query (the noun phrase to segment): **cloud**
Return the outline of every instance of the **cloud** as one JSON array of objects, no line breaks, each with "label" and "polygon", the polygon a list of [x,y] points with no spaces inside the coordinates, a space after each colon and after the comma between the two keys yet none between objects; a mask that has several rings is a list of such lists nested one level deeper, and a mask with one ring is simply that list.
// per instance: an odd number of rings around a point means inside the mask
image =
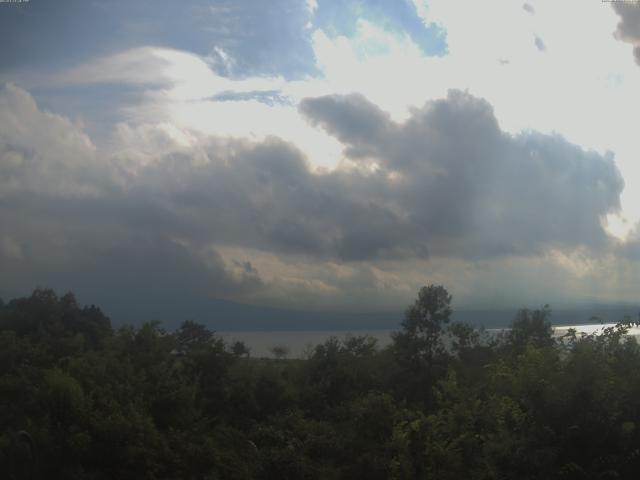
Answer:
[{"label": "cloud", "polygon": [[619,245],[619,253],[621,257],[627,259],[631,260],[635,262],[640,260],[640,223],[637,223],[634,227],[630,232],[627,239]]},{"label": "cloud", "polygon": [[[4,291],[28,291],[38,285],[52,286],[59,289],[72,290],[93,299],[117,299],[117,303],[127,302],[139,308],[155,300],[165,302],[172,298],[178,305],[192,299],[215,298],[228,298],[238,300],[254,299],[265,287],[259,272],[249,266],[222,257],[214,248],[199,252],[170,239],[141,233],[133,230],[117,233],[119,225],[108,228],[66,223],[58,230],[36,218],[36,225],[28,228],[17,226],[12,229],[21,241],[18,257],[15,251],[0,252],[0,265],[4,277],[0,287]],[[46,233],[50,238],[37,240],[26,236],[35,233]],[[100,241],[99,234],[110,235],[109,241]]]},{"label": "cloud", "polygon": [[612,2],[613,8],[620,17],[620,21],[617,26],[616,37],[625,42],[630,43],[633,47],[633,52],[636,62],[640,64],[640,5],[634,2]]},{"label": "cloud", "polygon": [[65,118],[58,115],[40,111],[32,97],[24,90],[10,83],[0,87],[0,154],[0,199],[5,198],[15,192],[47,193],[51,194],[74,195],[97,194],[96,176],[102,174],[100,166],[96,159],[95,147],[87,135],[78,127]]},{"label": "cloud", "polygon": [[[617,208],[622,182],[611,158],[583,150],[561,138],[532,132],[513,135],[502,132],[488,102],[457,90],[414,111],[405,123],[396,123],[389,115],[360,95],[314,97],[302,101],[300,110],[314,124],[325,129],[343,144],[348,162],[338,168],[321,172],[314,170],[303,153],[292,144],[272,136],[259,141],[194,135],[167,123],[132,126],[122,123],[114,140],[122,146],[116,152],[97,149],[79,127],[64,118],[41,111],[26,91],[9,85],[0,94],[5,120],[13,122],[0,139],[2,177],[0,221],[7,226],[0,253],[5,282],[26,287],[33,279],[87,289],[130,290],[185,298],[194,294],[289,305],[339,302],[350,304],[377,296],[379,304],[409,296],[425,276],[414,269],[427,268],[432,278],[450,262],[502,262],[509,258],[534,258],[556,252],[586,249],[593,255],[605,255],[611,240],[602,228],[601,217]],[[26,160],[15,161],[15,152],[30,147]],[[50,133],[34,137],[28,125]]]},{"label": "cloud", "polygon": [[309,119],[313,124],[323,126],[332,135],[336,137],[344,144],[349,146],[347,153],[353,157],[366,156],[367,151],[373,139],[385,137],[389,128],[394,127],[388,114],[359,94],[342,96],[337,95],[303,100],[300,105],[300,109]]},{"label": "cloud", "polygon": [[389,256],[406,255],[405,249],[425,251],[421,241],[408,235],[409,223],[386,204],[361,197],[349,184],[358,181],[358,175],[345,172],[318,174],[312,172],[302,153],[290,144],[274,138],[255,143],[239,140],[208,140],[201,144],[201,161],[194,150],[161,156],[131,179],[130,191],[144,198],[168,206],[180,229],[174,233],[220,244],[249,247],[288,254],[299,254],[328,259],[354,260]]},{"label": "cloud", "polygon": [[90,61],[65,71],[53,77],[53,83],[71,86],[114,83],[128,85],[141,85],[146,87],[146,93],[164,94],[171,100],[199,100],[225,93],[247,94],[263,92],[271,94],[284,84],[281,78],[264,76],[233,80],[215,72],[203,57],[187,51],[146,46],[126,50]]},{"label": "cloud", "polygon": [[[307,82],[288,82],[279,77],[250,77],[242,79],[229,79],[214,72],[204,58],[189,52],[153,47],[140,47],[97,59],[62,72],[52,79],[59,89],[83,92],[84,108],[91,119],[108,117],[100,123],[108,127],[95,135],[111,148],[121,149],[120,139],[123,129],[134,133],[130,138],[139,134],[143,136],[160,124],[174,132],[178,129],[203,136],[242,137],[258,140],[273,135],[294,143],[302,148],[316,166],[332,166],[339,162],[339,143],[319,130],[312,128],[302,120],[295,107],[298,97],[308,91]],[[55,101],[55,106],[64,108],[70,101],[77,107],[78,98],[70,93]],[[98,101],[105,98],[113,101],[105,104]],[[59,90],[52,97],[57,98],[61,94]]]},{"label": "cloud", "polygon": [[303,101],[300,108],[312,121],[340,139],[345,144],[345,154],[358,164],[378,167],[377,176],[391,175],[378,192],[369,191],[370,197],[396,206],[412,227],[412,236],[423,239],[434,255],[473,257],[538,254],[550,248],[573,248],[582,244],[595,249],[605,249],[610,239],[602,227],[602,217],[618,210],[623,181],[611,157],[583,150],[560,137],[530,132],[512,135],[501,132],[491,107],[487,102],[460,91],[451,91],[446,99],[430,102],[420,109],[416,109],[404,124],[395,123],[383,112],[360,96],[327,96]]},{"label": "cloud", "polygon": [[0,238],[0,269],[4,272],[0,288],[7,290],[34,288],[34,281],[52,285],[64,285],[81,290],[102,288],[124,292],[130,290],[164,295],[200,292],[241,298],[245,293],[263,288],[260,276],[249,264],[223,258],[214,247],[205,243],[196,244],[173,235],[180,230],[181,221],[173,216],[171,208],[164,208],[151,198],[137,193],[132,174],[121,169],[117,161],[102,156],[81,129],[63,117],[41,111],[27,92],[13,85],[5,85],[0,91],[0,121],[3,127],[0,137],[0,217],[4,232]]},{"label": "cloud", "polygon": [[[511,1],[465,2],[465,9],[445,0],[415,0],[425,21],[440,24],[447,32],[448,55],[423,73],[418,67],[408,70],[415,76],[420,76],[421,89],[435,97],[444,95],[435,86],[464,89],[489,101],[494,108],[502,129],[514,134],[524,130],[534,130],[546,133],[558,132],[571,142],[603,153],[610,150],[615,152],[616,163],[627,184],[621,196],[621,214],[609,218],[609,230],[622,239],[640,217],[640,191],[637,156],[637,136],[633,130],[635,105],[640,101],[640,70],[629,51],[629,44],[617,40],[613,34],[621,18],[612,7],[600,2],[538,0],[529,2],[536,10],[533,16],[520,3]],[[546,49],[542,56],[532,40],[536,37],[543,39]],[[567,21],[575,16],[578,11],[582,21],[572,23],[571,35],[567,35]],[[492,35],[486,35],[487,24],[491,26]],[[402,70],[396,67],[388,76]],[[393,82],[385,78],[387,85]]]},{"label": "cloud", "polygon": [[[2,282],[19,281],[28,289],[36,279],[113,291],[131,290],[187,298],[189,291],[249,301],[301,306],[406,304],[421,283],[443,282],[477,302],[489,293],[494,305],[504,296],[550,300],[551,293],[635,295],[640,279],[631,272],[636,266],[637,234],[627,242],[611,238],[602,226],[623,208],[629,226],[639,215],[634,108],[640,98],[640,73],[625,44],[611,35],[619,22],[618,38],[637,46],[636,10],[584,1],[466,2],[463,9],[448,0],[402,2],[360,1],[196,1],[189,4],[112,1],[109,5],[71,0],[62,5],[36,2],[15,7],[0,19],[0,29],[22,46],[1,51],[2,75],[30,91],[10,85],[0,91],[0,249]],[[581,19],[567,36],[566,25],[579,9]],[[623,193],[619,168],[628,184]]]}]

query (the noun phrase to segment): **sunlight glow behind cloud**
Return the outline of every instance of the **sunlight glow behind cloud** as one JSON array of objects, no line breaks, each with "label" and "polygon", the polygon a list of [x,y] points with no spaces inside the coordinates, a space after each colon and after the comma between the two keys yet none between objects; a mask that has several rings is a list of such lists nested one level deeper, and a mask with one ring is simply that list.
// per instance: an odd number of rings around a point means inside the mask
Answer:
[{"label": "sunlight glow behind cloud", "polygon": [[[198,51],[161,42],[143,43],[100,53],[73,65],[53,69],[46,77],[23,71],[1,77],[30,86],[26,90],[10,84],[2,97],[12,114],[0,135],[3,168],[13,176],[3,186],[0,196],[21,188],[71,190],[98,197],[117,190],[126,201],[140,201],[157,218],[171,217],[167,242],[154,244],[154,254],[166,253],[189,266],[228,298],[237,287],[236,298],[272,304],[336,304],[351,308],[369,299],[377,308],[403,303],[421,283],[438,282],[454,285],[466,303],[498,302],[498,298],[482,299],[492,288],[504,291],[503,302],[544,300],[553,297],[629,299],[640,283],[637,261],[632,261],[640,218],[640,172],[634,119],[640,105],[640,70],[629,50],[630,33],[615,36],[621,18],[614,9],[597,1],[463,2],[416,0],[394,13],[387,4],[360,2],[343,6],[317,1],[304,2],[305,11],[290,18],[305,25],[291,26],[290,35],[303,35],[305,57],[294,64],[314,63],[303,73],[249,68],[238,53],[276,37],[278,25],[265,18],[259,37],[237,33],[237,49],[230,48],[236,14],[229,3],[217,5],[226,37]],[[40,105],[76,89],[107,97],[121,90],[109,103],[115,117],[102,132],[90,137],[70,114],[49,113]],[[520,203],[500,182],[506,171],[519,180],[514,164],[530,170],[532,176],[519,192],[526,197],[528,187],[544,201],[559,200],[547,213],[518,211],[520,218],[505,221]],[[236,225],[221,214],[220,199],[197,182],[205,178],[223,192],[217,179],[223,176],[249,197],[238,199]],[[0,254],[12,262],[25,261],[38,247],[11,231],[0,240]],[[459,219],[459,237],[444,229],[430,203],[440,201],[450,218]],[[579,242],[551,220],[575,211],[575,231],[586,236]],[[89,107],[71,113],[90,123],[106,113]],[[434,179],[460,189],[458,199],[443,195]],[[349,28],[331,23],[341,8],[349,8]],[[477,171],[478,186],[464,177],[479,161],[487,171]],[[33,140],[24,131],[39,126],[52,134]],[[71,172],[58,183],[50,180],[54,165]],[[133,244],[132,224],[121,225],[118,234]],[[293,56],[278,37],[276,58]],[[188,262],[202,262],[217,278],[213,280]],[[324,210],[329,205],[352,212],[353,218]],[[469,227],[480,218],[501,228]],[[530,161],[525,163],[524,145],[530,144],[544,152],[529,151]],[[617,212],[619,188],[618,170],[625,182]],[[487,207],[474,217],[465,209]],[[222,235],[208,224],[237,233]],[[534,221],[549,231],[535,233]],[[424,191],[410,185],[420,178]],[[605,239],[599,223],[613,236]],[[463,115],[477,122],[466,124]]]}]

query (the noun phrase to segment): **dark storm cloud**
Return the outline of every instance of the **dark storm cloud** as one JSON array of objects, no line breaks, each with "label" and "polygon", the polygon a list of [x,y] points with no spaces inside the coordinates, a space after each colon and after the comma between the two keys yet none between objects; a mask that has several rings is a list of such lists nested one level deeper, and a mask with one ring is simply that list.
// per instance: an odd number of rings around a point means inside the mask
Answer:
[{"label": "dark storm cloud", "polygon": [[637,63],[640,63],[640,4],[633,2],[613,2],[612,4],[614,9],[621,18],[615,33],[616,37],[621,40],[629,43],[633,45],[633,52]]},{"label": "dark storm cloud", "polygon": [[411,252],[425,251],[423,242],[411,235],[412,225],[384,202],[362,196],[356,188],[359,181],[365,191],[375,186],[375,179],[345,172],[317,175],[311,172],[301,152],[289,144],[274,138],[258,144],[242,141],[210,142],[205,149],[208,162],[196,166],[188,156],[173,155],[163,158],[146,168],[129,191],[136,198],[149,200],[175,219],[170,224],[178,228],[174,234],[230,246],[242,246],[291,254],[301,254],[346,260],[375,258],[381,256],[404,256]]},{"label": "dark storm cloud", "polygon": [[243,247],[288,258],[299,256],[312,261],[362,262],[383,259],[408,260],[432,256],[483,259],[512,255],[536,255],[550,248],[570,249],[581,246],[603,250],[610,242],[600,223],[601,216],[616,210],[623,184],[611,158],[584,151],[561,138],[533,133],[511,136],[501,131],[488,103],[458,90],[413,112],[408,121],[400,125],[361,96],[332,96],[304,100],[300,110],[340,139],[357,168],[339,168],[329,173],[315,174],[298,148],[274,137],[258,143],[240,139],[208,139],[193,147],[161,148],[148,163],[128,172],[115,158],[103,158],[79,128],[60,116],[41,112],[26,91],[9,86],[0,91],[0,223],[0,254],[4,283],[27,286],[32,280],[66,279],[64,285],[111,289],[141,289],[160,296],[175,292],[206,291],[214,295],[245,299],[269,288],[261,271],[241,257],[220,254],[227,248]]},{"label": "dark storm cloud", "polygon": [[331,96],[304,100],[300,108],[312,121],[323,126],[345,144],[347,154],[357,161],[377,163],[383,171],[396,172],[400,180],[385,183],[382,190],[368,192],[371,197],[397,205],[415,229],[414,235],[424,239],[432,253],[473,257],[539,253],[550,247],[569,248],[579,245],[602,249],[609,241],[601,225],[601,219],[605,214],[618,210],[623,181],[611,158],[583,150],[558,136],[548,136],[531,132],[513,136],[501,132],[489,103],[462,92],[452,90],[447,99],[428,103],[423,109],[416,109],[406,124],[396,124],[361,96]]},{"label": "dark storm cloud", "polygon": [[347,154],[353,157],[367,156],[371,147],[376,143],[371,140],[378,138],[386,138],[388,129],[393,127],[390,116],[375,105],[368,101],[361,94],[353,94],[348,96],[333,96],[330,101],[326,101],[328,97],[317,99],[307,99],[301,103],[300,110],[307,115],[312,124],[322,126],[331,134],[348,147]]},{"label": "dark storm cloud", "polygon": [[173,297],[179,302],[196,295],[210,295],[245,300],[270,288],[259,270],[241,255],[220,255],[218,247],[248,247],[287,254],[302,254],[316,258],[367,259],[385,256],[423,255],[424,246],[409,234],[409,225],[387,207],[358,197],[349,188],[350,175],[316,176],[310,171],[301,152],[276,138],[257,144],[240,140],[211,140],[198,149],[157,154],[151,163],[134,174],[122,169],[116,160],[100,157],[89,138],[65,118],[40,111],[26,91],[10,85],[0,90],[0,219],[0,271],[0,291],[28,290],[37,283],[75,291],[94,299],[106,293],[148,299]]},{"label": "dark storm cloud", "polygon": [[[24,229],[18,228],[11,233],[22,241],[20,256],[0,255],[0,267],[10,284],[3,284],[0,288],[11,288],[25,291],[35,287],[34,282],[44,285],[62,285],[75,290],[95,292],[100,291],[126,293],[132,297],[136,295],[167,298],[173,295],[181,297],[187,294],[202,297],[212,294],[240,298],[249,293],[255,293],[264,287],[258,272],[244,264],[230,269],[215,249],[209,249],[205,255],[197,255],[185,246],[164,237],[132,230],[123,234],[116,228],[110,229],[97,227],[91,232],[86,232],[90,225],[86,223],[80,227],[69,222],[60,230],[42,223]],[[48,238],[24,238],[31,233],[46,234]],[[98,232],[111,236],[108,242],[99,237]]]},{"label": "dark storm cloud", "polygon": [[189,292],[240,296],[261,289],[263,285],[258,273],[246,261],[238,265],[223,259],[213,246],[185,238],[176,238],[175,233],[195,233],[176,213],[175,208],[162,204],[163,199],[154,198],[151,187],[143,195],[135,185],[127,189],[127,177],[103,159],[96,156],[95,147],[79,129],[63,117],[39,111],[33,99],[23,90],[10,85],[0,88],[0,222],[0,232],[0,288],[7,290],[27,290],[34,287],[34,282],[77,290],[135,291],[140,294],[164,296]]}]

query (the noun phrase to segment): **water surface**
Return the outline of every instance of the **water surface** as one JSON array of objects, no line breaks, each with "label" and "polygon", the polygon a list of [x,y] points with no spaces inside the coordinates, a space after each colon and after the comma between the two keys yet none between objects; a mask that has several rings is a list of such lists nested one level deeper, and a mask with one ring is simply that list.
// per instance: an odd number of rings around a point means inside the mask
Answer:
[{"label": "water surface", "polygon": [[[377,339],[378,348],[384,348],[391,343],[391,330],[328,330],[302,331],[289,330],[285,331],[227,331],[219,332],[227,342],[242,341],[250,348],[251,356],[258,357],[274,357],[270,349],[275,346],[282,346],[288,349],[288,358],[303,358],[314,346],[322,343],[332,336],[342,339],[347,335],[354,335],[359,336],[368,335]],[[556,336],[564,335],[571,328],[575,329],[578,334],[582,333],[589,334],[600,331],[604,328],[616,325],[612,323],[604,324],[558,325],[553,327]],[[629,334],[638,337],[640,336],[640,328],[636,327],[630,330]],[[503,329],[486,329],[490,333],[497,333]]]}]

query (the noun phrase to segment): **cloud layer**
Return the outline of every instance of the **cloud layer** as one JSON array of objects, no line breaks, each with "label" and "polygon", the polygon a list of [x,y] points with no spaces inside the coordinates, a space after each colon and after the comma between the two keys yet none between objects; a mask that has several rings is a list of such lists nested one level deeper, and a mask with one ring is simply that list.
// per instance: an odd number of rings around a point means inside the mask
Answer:
[{"label": "cloud layer", "polygon": [[413,229],[411,237],[423,239],[426,247],[436,255],[474,258],[491,256],[538,254],[550,248],[570,249],[582,245],[597,249],[605,248],[609,239],[602,226],[603,216],[618,209],[623,182],[611,156],[605,157],[593,152],[586,152],[560,137],[528,132],[514,136],[501,132],[491,107],[487,102],[460,91],[451,91],[446,99],[427,103],[422,109],[416,109],[404,124],[393,123],[387,115],[361,96],[330,96],[302,101],[301,108],[311,119],[339,138],[346,147],[345,155],[362,165],[375,165],[377,177],[388,176],[380,192],[369,191],[370,198],[385,199],[400,210]]},{"label": "cloud layer", "polygon": [[[390,116],[360,95],[330,96],[304,99],[299,107],[310,123],[326,130],[343,144],[347,162],[337,169],[317,172],[295,146],[274,137],[260,141],[204,136],[187,145],[175,139],[163,125],[137,127],[128,134],[138,142],[132,150],[109,156],[97,149],[79,127],[62,117],[41,111],[27,92],[9,84],[0,93],[4,129],[0,137],[0,221],[7,227],[0,243],[0,264],[6,275],[0,288],[28,288],[33,279],[97,289],[146,292],[150,295],[190,296],[196,294],[297,306],[292,297],[344,301],[344,296],[363,299],[381,290],[404,296],[420,280],[410,273],[400,282],[397,277],[405,264],[417,262],[437,265],[445,259],[458,262],[540,256],[552,251],[588,250],[592,255],[605,255],[612,243],[601,224],[603,216],[617,209],[623,182],[611,158],[583,150],[560,137],[530,132],[514,136],[501,131],[489,103],[459,90],[413,111],[406,123],[395,123]],[[33,137],[33,128],[44,133]]]},{"label": "cloud layer", "polygon": [[[0,25],[22,48],[0,48],[0,82],[11,81],[0,93],[0,292],[27,291],[36,283],[104,295],[172,299],[182,303],[204,297],[220,297],[254,303],[311,308],[400,309],[427,282],[443,283],[453,290],[457,304],[494,306],[578,299],[634,300],[640,281],[637,222],[640,217],[635,116],[640,100],[640,74],[628,45],[638,46],[637,7],[568,0],[464,2],[464,9],[447,0],[387,2],[377,0],[242,2],[196,0],[187,6],[173,2],[113,2],[108,6],[71,0],[63,5],[34,2],[4,5]],[[581,21],[565,27],[579,9]],[[86,41],[74,48],[79,33]]]}]

